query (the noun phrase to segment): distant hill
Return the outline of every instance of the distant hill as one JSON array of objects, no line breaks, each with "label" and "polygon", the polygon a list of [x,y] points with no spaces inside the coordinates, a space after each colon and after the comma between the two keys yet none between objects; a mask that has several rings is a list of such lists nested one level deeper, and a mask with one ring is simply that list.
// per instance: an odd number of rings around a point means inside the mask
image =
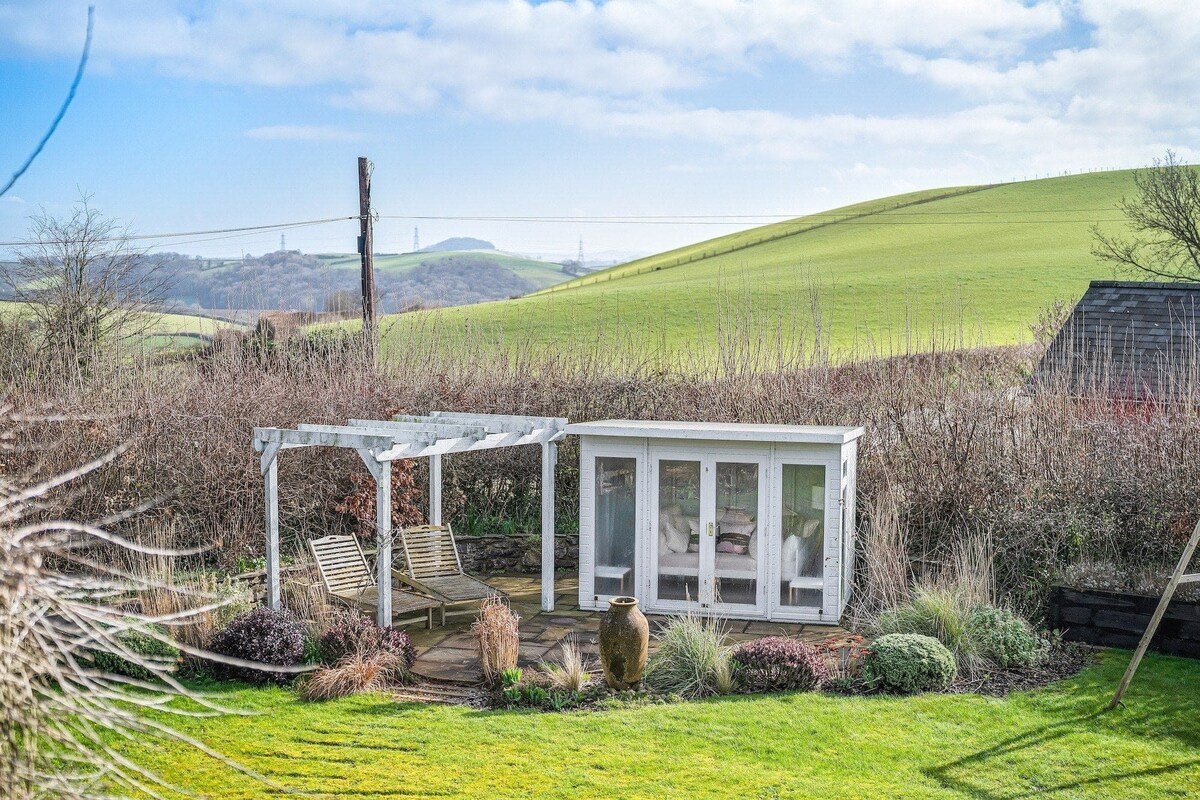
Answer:
[{"label": "distant hill", "polygon": [[[169,299],[174,305],[194,309],[239,309],[321,311],[347,306],[347,295],[360,293],[360,257],[356,254],[337,253],[309,254],[288,250],[237,259],[215,259],[168,253],[148,257],[147,264],[155,264],[173,276]],[[429,253],[375,254],[376,282],[380,310],[386,314],[418,306],[447,306],[510,298],[546,288],[570,277],[559,264],[492,251],[473,250]],[[349,304],[357,308],[358,299]]]},{"label": "distant hill", "polygon": [[422,249],[418,252],[442,252],[484,250],[496,250],[495,246],[491,242],[470,237],[452,237]]},{"label": "distant hill", "polygon": [[[996,185],[942,188],[887,197],[716,238],[579,277],[519,299],[437,311],[447,331],[470,330],[473,336],[563,347],[597,342],[597,337],[631,337],[638,342],[711,348],[733,328],[750,329],[767,337],[810,341],[814,330],[813,291],[817,297],[821,329],[836,351],[868,343],[919,348],[933,334],[964,332],[969,342],[1006,343],[1031,340],[1029,326],[1053,299],[1075,302],[1091,279],[1112,278],[1112,271],[1091,255],[1091,227],[1096,224],[1108,232],[1126,229],[1116,203],[1134,191],[1131,171],[1113,171]],[[393,326],[394,335],[402,338],[410,325],[422,325],[422,313]]]}]

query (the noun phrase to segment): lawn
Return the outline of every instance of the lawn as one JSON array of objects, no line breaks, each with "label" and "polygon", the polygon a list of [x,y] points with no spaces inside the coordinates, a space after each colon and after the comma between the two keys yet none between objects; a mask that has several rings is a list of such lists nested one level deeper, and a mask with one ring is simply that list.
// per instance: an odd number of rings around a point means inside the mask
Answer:
[{"label": "lawn", "polygon": [[[1145,661],[1123,709],[1101,714],[1129,654],[1111,651],[1098,666],[1052,687],[999,700],[970,695],[930,695],[911,698],[829,696],[810,694],[741,697],[593,713],[548,714],[399,705],[382,696],[365,696],[324,704],[306,704],[284,689],[259,690],[209,685],[226,703],[260,712],[258,716],[179,721],[180,728],[285,786],[319,797],[691,797],[695,798],[908,797],[1016,798],[1028,796],[1150,798],[1195,796],[1200,787],[1200,662],[1152,655]],[[251,798],[271,793],[267,787],[181,744],[123,746],[125,751],[177,784],[212,797]]]},{"label": "lawn", "polygon": [[1109,231],[1124,228],[1116,203],[1133,189],[1131,171],[1079,175],[983,187],[953,187],[882,199],[708,241],[613,268],[523,298],[398,317],[390,335],[398,344],[417,327],[428,329],[431,319],[444,334],[513,344],[538,343],[562,347],[634,339],[636,345],[662,343],[712,349],[723,331],[735,325],[810,336],[814,327],[809,288],[818,288],[823,328],[835,347],[846,351],[871,339],[907,346],[909,337],[966,333],[970,343],[1010,343],[1030,340],[1029,326],[1055,298],[1074,303],[1092,278],[1112,278],[1111,270],[1091,256],[1091,226],[1097,223]]}]

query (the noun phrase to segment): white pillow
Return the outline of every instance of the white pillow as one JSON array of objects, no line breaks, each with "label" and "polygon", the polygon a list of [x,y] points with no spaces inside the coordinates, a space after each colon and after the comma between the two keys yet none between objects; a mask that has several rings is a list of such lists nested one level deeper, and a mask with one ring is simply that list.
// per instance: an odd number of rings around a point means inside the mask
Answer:
[{"label": "white pillow", "polygon": [[781,577],[783,581],[790,581],[799,574],[799,561],[800,539],[794,534],[784,538],[781,549]]},{"label": "white pillow", "polygon": [[660,548],[675,553],[687,552],[689,539],[689,532],[680,515],[667,509],[660,512]]}]

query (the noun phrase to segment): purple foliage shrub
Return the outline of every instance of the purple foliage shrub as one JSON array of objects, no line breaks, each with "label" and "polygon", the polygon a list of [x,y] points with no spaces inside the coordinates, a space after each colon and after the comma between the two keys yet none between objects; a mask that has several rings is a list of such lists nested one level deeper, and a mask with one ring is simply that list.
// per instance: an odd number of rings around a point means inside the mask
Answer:
[{"label": "purple foliage shrub", "polygon": [[[304,662],[306,630],[290,611],[258,607],[237,616],[224,628],[214,635],[209,649],[217,654],[269,665],[291,666]],[[218,660],[213,662],[213,672],[217,677],[259,684],[271,683],[287,684],[294,678],[294,674],[225,664]]]},{"label": "purple foliage shrub", "polygon": [[732,659],[737,663],[739,679],[743,690],[750,692],[767,692],[789,690],[812,690],[818,688],[828,678],[828,669],[824,658],[817,648],[797,640],[785,637],[766,637],[737,645],[732,652]]},{"label": "purple foliage shrub", "polygon": [[330,626],[323,632],[318,641],[318,651],[323,662],[333,664],[350,654],[369,656],[379,652],[385,652],[401,659],[404,669],[409,670],[415,659],[415,648],[408,634],[395,628],[381,628],[364,615],[355,611],[344,611],[337,615]]}]

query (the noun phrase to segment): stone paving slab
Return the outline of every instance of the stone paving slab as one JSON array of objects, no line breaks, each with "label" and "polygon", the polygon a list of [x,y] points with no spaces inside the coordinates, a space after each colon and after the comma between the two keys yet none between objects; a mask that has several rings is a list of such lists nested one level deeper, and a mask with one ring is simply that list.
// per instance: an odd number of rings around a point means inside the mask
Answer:
[{"label": "stone paving slab", "polygon": [[[509,595],[510,605],[520,618],[520,636],[519,665],[529,668],[542,661],[558,658],[563,640],[573,636],[584,654],[594,660],[598,658],[599,613],[577,609],[577,580],[574,576],[556,581],[556,609],[544,614],[540,609],[540,579],[535,576],[489,576],[486,581]],[[462,684],[482,683],[482,672],[470,628],[478,609],[468,605],[455,609],[447,616],[447,626],[426,630],[423,623],[414,622],[405,627],[418,651],[413,671],[421,676],[435,681]],[[837,626],[792,624],[757,621],[728,620],[726,630],[730,642],[750,641],[768,635],[787,635],[814,643],[850,634]],[[660,629],[670,618],[660,615],[648,615],[652,631]],[[651,652],[656,648],[652,639]]]}]

